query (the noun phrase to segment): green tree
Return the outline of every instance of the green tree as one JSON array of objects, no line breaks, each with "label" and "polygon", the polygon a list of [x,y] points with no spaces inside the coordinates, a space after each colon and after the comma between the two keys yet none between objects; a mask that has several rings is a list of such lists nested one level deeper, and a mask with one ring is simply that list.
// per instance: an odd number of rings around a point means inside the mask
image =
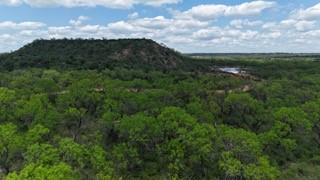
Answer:
[{"label": "green tree", "polygon": [[64,119],[62,122],[63,128],[66,128],[69,133],[70,133],[73,140],[78,140],[79,138],[79,134],[80,136],[83,131],[83,129],[85,125],[87,119],[86,113],[86,109],[81,108],[81,109],[74,108],[70,108],[66,110],[64,115]]},{"label": "green tree", "polygon": [[51,180],[73,180],[78,179],[78,177],[75,172],[73,172],[72,168],[66,164],[62,163],[50,166],[38,164],[34,164],[32,163],[30,164],[29,164],[25,167],[18,173],[14,172],[9,174],[6,178],[8,180],[22,180],[20,179],[29,180],[44,180],[42,179]]},{"label": "green tree", "polygon": [[11,169],[15,164],[15,159],[20,156],[21,151],[23,147],[23,144],[22,137],[19,133],[16,126],[13,124],[10,123],[6,124],[0,125],[0,168],[4,170],[5,172],[3,173],[8,173],[13,169]]},{"label": "green tree", "polygon": [[89,156],[86,148],[79,144],[73,141],[72,139],[68,138],[64,138],[59,141],[59,148],[60,156],[62,159],[64,161],[69,164],[73,167],[77,167],[80,169],[84,168],[88,162],[87,157]]},{"label": "green tree", "polygon": [[314,144],[320,144],[320,100],[315,100],[317,101],[311,101],[304,104],[302,106],[303,111],[307,114],[307,118],[310,120],[313,125],[312,129],[313,133],[312,137],[313,143]]},{"label": "green tree", "polygon": [[67,109],[69,108],[86,109],[87,112],[92,115],[95,116],[97,112],[99,106],[103,105],[103,101],[102,94],[99,92],[98,85],[96,82],[89,79],[82,79],[80,80],[75,82],[70,86],[68,87],[67,91],[59,96],[57,102],[61,110]]},{"label": "green tree", "polygon": [[288,179],[297,180],[302,180],[319,179],[320,175],[320,168],[319,164],[315,164],[311,162],[298,162],[294,163],[290,163],[286,169],[284,170],[283,171],[279,179],[284,180]]},{"label": "green tree", "polygon": [[0,122],[8,122],[12,120],[13,120],[14,116],[14,114],[13,114],[15,109],[16,103],[15,104],[16,98],[16,94],[14,90],[10,90],[6,88],[2,88],[1,86],[0,91]]},{"label": "green tree", "polygon": [[27,162],[30,163],[46,165],[52,165],[57,164],[60,160],[59,152],[58,149],[53,146],[49,144],[41,144],[38,143],[31,145],[28,147],[26,152],[24,156]]},{"label": "green tree", "polygon": [[119,176],[124,177],[124,178],[132,176],[140,166],[142,162],[139,156],[138,149],[125,143],[120,143],[122,144],[118,144],[112,148],[112,157],[114,164],[114,168]]},{"label": "green tree", "polygon": [[215,114],[209,111],[209,107],[207,110],[207,105],[198,98],[199,99],[193,99],[191,103],[187,104],[186,109],[188,113],[194,116],[199,120],[197,121],[204,122],[214,124],[216,119]]},{"label": "green tree", "polygon": [[59,121],[60,116],[56,110],[49,101],[48,97],[46,95],[40,94],[36,94],[38,95],[31,96],[29,100],[20,100],[18,106],[18,108],[16,112],[16,117],[19,121],[19,125],[20,123],[22,127],[30,127],[36,124],[41,124],[46,127],[51,128],[55,127],[55,126]]},{"label": "green tree", "polygon": [[112,167],[113,165],[107,157],[107,153],[106,152],[102,147],[96,145],[90,148],[89,149],[89,155],[90,163],[95,172],[97,179],[108,180],[115,176],[114,173],[115,170]]},{"label": "green tree", "polygon": [[303,155],[303,154],[307,155],[306,151],[308,146],[310,146],[309,141],[311,133],[312,127],[312,122],[307,119],[307,114],[303,112],[300,108],[281,108],[274,113],[275,122],[271,130],[261,135],[261,140],[265,145],[265,151],[272,157],[280,163],[284,163],[289,160],[295,159],[298,154]]},{"label": "green tree", "polygon": [[162,143],[158,145],[158,155],[160,157],[160,165],[167,170],[167,176],[178,178],[196,176],[194,177],[209,176],[211,168],[213,149],[212,149],[215,136],[214,128],[203,125],[199,125],[195,119],[180,108],[170,107],[164,109],[157,119],[159,123],[162,135]]},{"label": "green tree", "polygon": [[235,127],[243,128],[257,132],[258,131],[259,131],[262,125],[265,125],[266,121],[263,116],[264,115],[263,108],[259,102],[253,98],[248,94],[242,93],[244,94],[238,94],[232,93],[227,96],[224,102],[223,106],[224,118],[224,122]]},{"label": "green tree", "polygon": [[270,165],[269,161],[263,154],[263,147],[259,140],[258,136],[251,132],[246,131],[242,129],[237,129],[231,128],[224,126],[219,126],[217,131],[219,140],[217,144],[221,152],[220,159],[218,163],[221,171],[220,173],[220,177],[229,179],[229,178],[262,179],[275,179],[279,175],[279,171],[274,167]]},{"label": "green tree", "polygon": [[48,135],[50,130],[47,128],[43,126],[38,124],[39,125],[36,125],[30,129],[28,131],[24,136],[24,140],[26,144],[27,145],[28,145],[39,142],[43,139],[44,136]]}]

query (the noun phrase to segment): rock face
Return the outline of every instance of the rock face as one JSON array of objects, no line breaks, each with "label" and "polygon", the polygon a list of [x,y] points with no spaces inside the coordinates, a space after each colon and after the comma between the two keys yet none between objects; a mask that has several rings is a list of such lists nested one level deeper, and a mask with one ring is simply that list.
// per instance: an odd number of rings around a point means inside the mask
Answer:
[{"label": "rock face", "polygon": [[184,57],[179,53],[171,49],[159,44],[152,40],[146,39],[130,39],[108,40],[103,40],[63,39],[57,40],[37,40],[27,45],[16,51],[1,57],[0,62],[1,68],[10,69],[26,68],[30,67],[53,68],[51,67],[60,68],[91,69],[97,69],[119,67],[117,66],[129,68],[134,67],[161,69],[174,69],[183,64]]}]

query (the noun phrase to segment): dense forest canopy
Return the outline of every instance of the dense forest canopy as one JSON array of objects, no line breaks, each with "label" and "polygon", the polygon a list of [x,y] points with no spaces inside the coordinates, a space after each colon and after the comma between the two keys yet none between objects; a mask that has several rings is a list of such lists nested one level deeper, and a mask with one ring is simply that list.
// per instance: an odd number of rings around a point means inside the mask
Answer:
[{"label": "dense forest canopy", "polygon": [[[284,61],[279,61],[265,55],[261,57],[241,57],[235,56],[212,59],[190,59],[162,46],[156,54],[154,59],[148,56],[156,52],[144,50],[150,46],[134,46],[132,52],[142,52],[149,58],[130,53],[127,57],[136,57],[133,62],[126,58],[116,65],[109,58],[117,50],[98,50],[86,55],[92,49],[85,47],[105,46],[114,41],[65,40],[45,41],[41,40],[0,58],[0,177],[10,180],[35,179],[61,180],[70,179],[262,179],[320,179],[320,61],[316,57],[282,57]],[[245,70],[245,74],[232,74],[215,71],[212,67],[237,67]],[[167,53],[171,56],[164,59],[156,56]],[[138,44],[142,42],[155,44],[148,40],[134,42]],[[101,63],[108,59],[109,64],[104,67]],[[125,40],[118,43],[127,45]]]}]

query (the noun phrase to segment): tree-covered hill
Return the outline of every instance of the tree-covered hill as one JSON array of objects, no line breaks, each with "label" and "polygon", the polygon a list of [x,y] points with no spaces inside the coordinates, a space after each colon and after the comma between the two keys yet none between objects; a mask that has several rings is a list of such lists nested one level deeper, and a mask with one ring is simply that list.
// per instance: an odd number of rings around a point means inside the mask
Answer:
[{"label": "tree-covered hill", "polygon": [[81,39],[53,39],[51,40],[36,40],[33,42],[12,53],[3,55],[0,58],[0,64],[2,69],[6,69],[8,70],[32,67],[43,68],[53,68],[51,67],[67,69],[101,69],[119,67],[131,68],[135,67],[153,69],[174,69],[181,66],[184,58],[181,54],[175,51],[148,39],[120,39],[116,40],[94,39],[87,40]]}]

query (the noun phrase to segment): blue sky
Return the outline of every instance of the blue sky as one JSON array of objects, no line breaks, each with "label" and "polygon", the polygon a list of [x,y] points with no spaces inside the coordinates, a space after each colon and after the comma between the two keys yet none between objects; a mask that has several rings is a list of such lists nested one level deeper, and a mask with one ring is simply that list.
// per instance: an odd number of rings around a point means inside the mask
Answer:
[{"label": "blue sky", "polygon": [[150,38],[183,52],[320,52],[320,2],[316,0],[230,0],[89,0],[0,0],[0,53],[15,50],[35,39],[42,38],[46,39],[55,38],[106,38],[110,39],[117,38]]}]

